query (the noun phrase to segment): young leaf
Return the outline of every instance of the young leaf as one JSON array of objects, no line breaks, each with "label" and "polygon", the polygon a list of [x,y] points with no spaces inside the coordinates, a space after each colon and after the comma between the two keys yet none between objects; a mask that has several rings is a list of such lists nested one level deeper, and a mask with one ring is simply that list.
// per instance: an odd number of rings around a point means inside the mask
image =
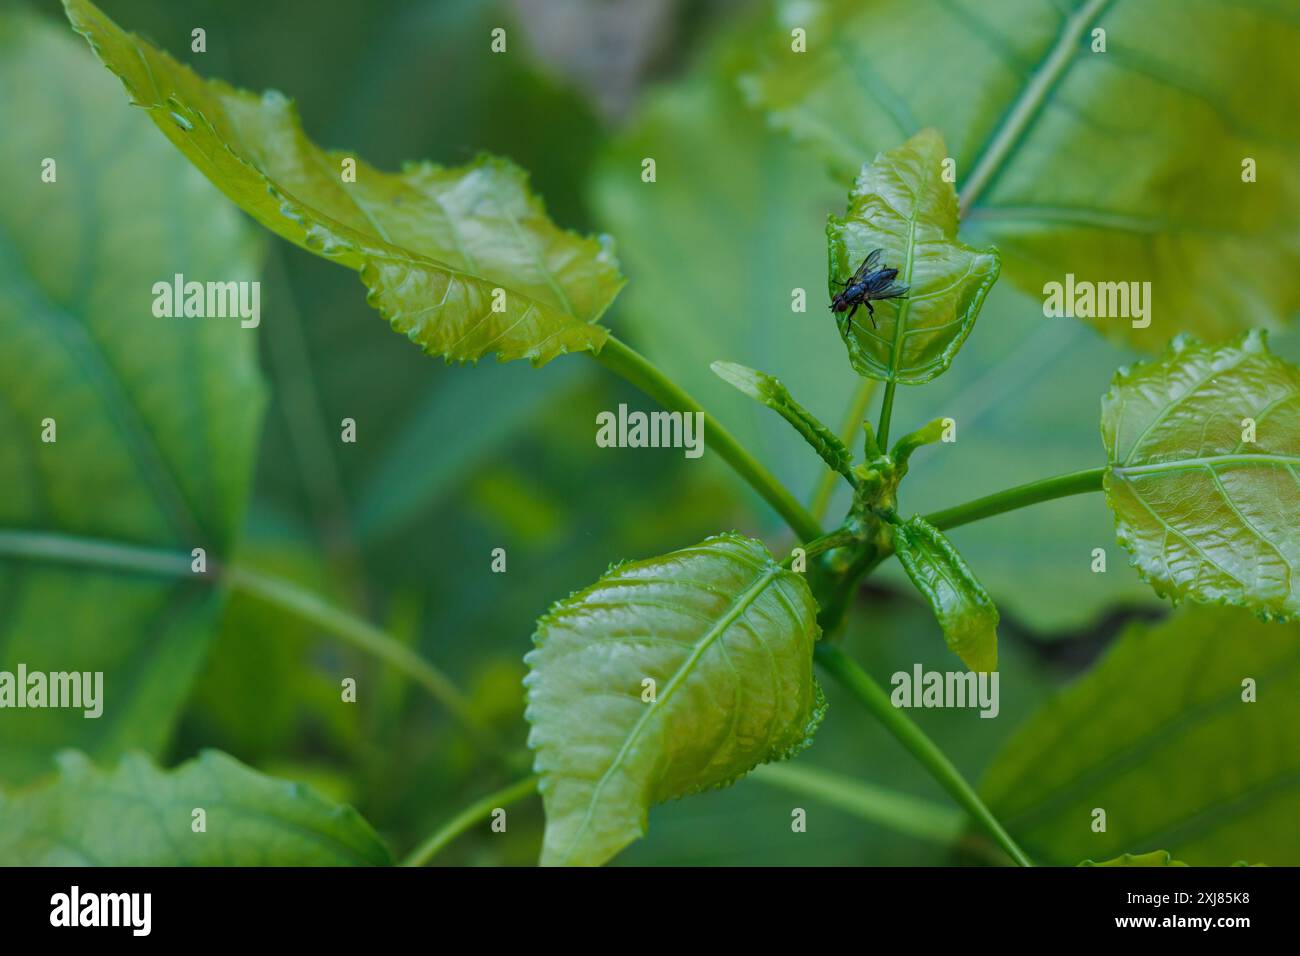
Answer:
[{"label": "young leaf", "polygon": [[1102,432],[1109,466],[1103,479],[1106,496],[1115,517],[1118,536],[1137,568],[1161,595],[1207,603],[1243,605],[1266,617],[1287,617],[1300,612],[1300,539],[1293,519],[1300,506],[1300,370],[1269,353],[1263,332],[1250,332],[1233,344],[1203,345],[1180,337],[1162,359],[1120,371],[1103,401]]},{"label": "young leaf", "polygon": [[[35,17],[6,11],[0,20],[0,168],[18,170],[42,157],[57,158],[55,183],[16,173],[0,200],[0,562],[1,670],[103,672],[101,716],[87,720],[79,709],[5,709],[0,724],[0,779],[13,785],[47,772],[55,750],[77,746],[99,760],[135,747],[157,752],[165,743],[207,649],[222,601],[219,590],[191,570],[191,549],[204,547],[209,568],[232,553],[242,524],[266,396],[257,361],[257,330],[241,328],[241,319],[161,318],[151,314],[151,289],[178,274],[233,283],[257,280],[258,247],[241,216],[124,102],[116,84],[72,35]],[[162,551],[184,574],[160,576],[122,560],[136,546]],[[50,551],[96,550],[117,559],[117,566],[93,568],[44,560]]]},{"label": "young leaf", "polygon": [[[1273,325],[1300,306],[1300,239],[1293,224],[1300,220],[1300,126],[1294,119],[1294,92],[1300,82],[1300,22],[1288,4],[1115,0],[1008,0],[979,4],[906,0],[779,1],[782,28],[770,27],[769,62],[746,79],[747,93],[779,126],[815,146],[847,180],[865,157],[929,125],[944,130],[968,234],[1001,249],[1011,281],[1036,296],[1069,273],[1084,281],[1151,282],[1149,327],[1136,329],[1128,315],[1090,320],[1107,335],[1153,350],[1183,329],[1214,341],[1257,326]],[[808,51],[791,53],[788,23],[807,29]]]},{"label": "young leaf", "polygon": [[923,427],[900,438],[895,444],[891,452],[891,456],[898,467],[905,472],[909,464],[911,455],[920,447],[938,442],[942,439],[945,426],[943,419],[935,419]]},{"label": "young leaf", "polygon": [[850,322],[849,312],[834,313],[854,369],[864,376],[910,384],[924,383],[945,371],[972,328],[987,293],[998,277],[1000,263],[997,251],[972,249],[958,240],[957,198],[951,184],[942,178],[941,165],[948,151],[938,131],[927,129],[863,166],[849,197],[849,207],[844,219],[830,218],[827,228],[830,258],[830,296],[835,296],[873,250],[882,250],[880,266],[898,269],[897,283],[908,286],[906,297],[875,303],[877,330],[863,305]]},{"label": "young leaf", "polygon": [[794,400],[784,385],[774,377],[733,362],[716,361],[710,365],[715,374],[742,392],[777,412],[790,423],[827,464],[832,469],[843,475],[852,482],[852,453],[834,433]]},{"label": "young leaf", "polygon": [[126,755],[112,772],[98,769],[80,752],[60,754],[58,777],[27,790],[0,795],[0,866],[313,866],[390,865],[390,853],[366,821],[353,808],[329,802],[301,784],[271,779],[216,751],[204,751],[200,756],[172,770],[161,770],[139,752]]},{"label": "young leaf", "polygon": [[[1158,625],[1138,624],[1127,630],[1093,669],[1031,717],[996,757],[982,787],[990,808],[1033,858],[1044,865],[1062,865],[1163,848],[1191,866],[1224,866],[1243,859],[1284,866],[1300,864],[1300,829],[1294,825],[1296,780],[1300,779],[1300,625],[1263,623],[1237,609],[1188,607]],[[1105,812],[1103,831],[1096,810]]]},{"label": "young leaf", "polygon": [[903,524],[894,526],[894,546],[900,562],[913,583],[931,605],[949,647],[972,671],[992,671],[997,669],[997,630],[999,615],[991,599],[957,552],[943,535],[918,515]]},{"label": "young leaf", "polygon": [[1141,854],[1126,853],[1118,857],[1103,861],[1086,860],[1078,864],[1079,867],[1116,867],[1120,868],[1137,867],[1185,867],[1189,864],[1173,859],[1168,851],[1159,850]]},{"label": "young leaf", "polygon": [[502,361],[527,357],[538,366],[567,351],[600,350],[609,333],[596,323],[623,284],[608,238],[585,238],[556,228],[529,189],[523,172],[505,160],[483,157],[465,167],[449,169],[426,163],[409,165],[399,174],[381,173],[350,153],[323,151],[305,136],[291,102],[272,90],[259,97],[216,80],[207,81],[141,39],[122,30],[87,0],[64,0],[70,21],[170,140],[230,198],[267,228],[315,253],[359,271],[369,291],[368,301],[400,332],[431,354],[469,362],[495,352]]},{"label": "young leaf", "polygon": [[728,533],[667,555],[614,567],[594,585],[561,602],[540,620],[529,655],[527,720],[547,818],[541,864],[601,865],[645,832],[649,806],[708,788],[725,786],[760,763],[785,758],[807,746],[825,707],[812,671],[812,651],[818,636],[815,602],[802,577],[778,566],[760,542]]}]

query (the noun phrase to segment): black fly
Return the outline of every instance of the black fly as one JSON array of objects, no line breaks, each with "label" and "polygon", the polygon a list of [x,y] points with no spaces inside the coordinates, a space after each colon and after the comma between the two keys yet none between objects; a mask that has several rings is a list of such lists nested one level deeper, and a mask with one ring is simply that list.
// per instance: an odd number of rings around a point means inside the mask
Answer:
[{"label": "black fly", "polygon": [[893,280],[898,276],[898,269],[881,267],[882,249],[876,249],[867,256],[850,279],[839,283],[843,289],[834,297],[831,307],[834,313],[850,312],[848,318],[850,324],[859,306],[865,305],[872,320],[873,328],[877,327],[874,318],[873,300],[885,300],[905,297],[911,287],[897,284]]}]

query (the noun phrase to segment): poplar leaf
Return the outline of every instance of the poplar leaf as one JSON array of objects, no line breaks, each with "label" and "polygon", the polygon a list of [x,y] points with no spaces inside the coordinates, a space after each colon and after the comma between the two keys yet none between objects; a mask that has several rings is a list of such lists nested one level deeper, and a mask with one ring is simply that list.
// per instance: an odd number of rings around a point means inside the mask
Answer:
[{"label": "poplar leaf", "polygon": [[944,372],[971,331],[986,295],[999,275],[1000,261],[996,249],[978,250],[958,241],[957,199],[952,184],[943,180],[941,166],[947,148],[937,130],[926,129],[862,167],[849,197],[848,213],[842,218],[830,217],[827,228],[830,259],[829,296],[834,297],[872,251],[882,250],[880,265],[899,270],[895,281],[909,288],[904,298],[874,302],[875,326],[864,303],[850,321],[848,311],[833,313],[853,366],[860,375],[909,384],[923,383]]},{"label": "poplar leaf", "polygon": [[547,821],[541,860],[542,865],[600,865],[645,833],[650,805],[730,783],[760,763],[786,758],[807,746],[825,708],[812,668],[812,651],[819,634],[816,603],[802,577],[778,566],[761,542],[726,533],[664,556],[615,566],[595,584],[555,605],[538,623],[534,649],[527,656],[527,716]]},{"label": "poplar leaf", "polygon": [[1102,431],[1107,457],[1104,487],[1120,540],[1140,573],[1163,596],[1206,603],[1244,605],[1264,617],[1290,617],[1300,611],[1300,541],[1294,517],[1300,510],[1300,370],[1270,353],[1263,332],[1252,331],[1231,344],[1205,345],[1186,338],[1177,339],[1161,359],[1119,371],[1103,402]]},{"label": "poplar leaf", "polygon": [[525,174],[507,160],[484,156],[464,167],[446,168],[427,163],[408,164],[399,175],[378,171],[352,153],[323,150],[306,137],[292,103],[274,90],[259,96],[200,76],[144,40],[124,31],[87,0],[64,0],[70,22],[174,145],[232,200],[269,230],[323,257],[359,271],[369,291],[367,299],[397,330],[430,354],[457,361],[475,361],[488,354],[542,364],[567,351],[600,351],[609,333],[596,323],[623,284],[609,237],[587,238],[557,228],[528,187]]}]

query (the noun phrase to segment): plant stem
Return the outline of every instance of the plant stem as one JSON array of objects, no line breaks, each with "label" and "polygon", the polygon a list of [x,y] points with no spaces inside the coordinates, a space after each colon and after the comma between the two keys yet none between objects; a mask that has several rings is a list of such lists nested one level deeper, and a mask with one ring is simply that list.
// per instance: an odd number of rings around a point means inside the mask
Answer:
[{"label": "plant stem", "polygon": [[418,867],[426,865],[441,849],[476,823],[490,816],[493,810],[507,806],[535,792],[539,783],[539,776],[533,775],[518,781],[478,800],[444,824],[401,862],[403,867]]},{"label": "plant stem", "polygon": [[[876,386],[876,379],[864,378],[858,388],[851,403],[839,433],[843,442],[851,448],[854,440],[859,434],[862,421]],[[819,523],[823,521],[831,500],[839,473],[828,467],[823,471],[810,502],[810,510],[813,518]]]},{"label": "plant stem", "polygon": [[772,786],[815,798],[867,821],[881,825],[900,833],[943,845],[952,845],[960,839],[965,825],[964,816],[958,811],[866,782],[797,762],[763,764],[753,770],[750,776]]},{"label": "plant stem", "polygon": [[817,645],[815,655],[818,662],[827,670],[914,755],[931,774],[1019,866],[1034,865],[989,810],[975,791],[946,756],[912,720],[892,705],[888,695],[867,673],[839,649],[823,642]]},{"label": "plant stem", "polygon": [[1108,469],[1104,466],[1040,480],[1021,485],[925,516],[925,520],[940,530],[947,529],[1047,500],[1083,493],[1101,490],[1103,474]]},{"label": "plant stem", "polygon": [[0,529],[0,556],[12,556],[30,560],[106,568],[118,573],[130,573],[202,581],[212,584],[224,582],[318,627],[385,661],[422,686],[472,733],[480,743],[501,754],[501,743],[471,711],[464,697],[445,674],[400,642],[369,623],[327,603],[321,596],[285,580],[238,566],[210,567],[206,574],[193,573],[189,554],[52,532],[33,532]]},{"label": "plant stem", "polygon": [[890,427],[896,387],[897,383],[894,378],[887,381],[882,401],[879,423],[876,433],[877,443],[882,450],[888,450],[889,431]]},{"label": "plant stem", "polygon": [[239,566],[231,566],[225,569],[225,577],[233,589],[242,591],[309,622],[388,663],[423,687],[484,744],[496,751],[502,750],[500,744],[472,712],[468,702],[448,677],[407,646],[373,625],[331,605],[315,593],[284,580]]},{"label": "plant stem", "polygon": [[822,534],[819,523],[770,472],[757,462],[741,444],[691,397],[645,357],[612,335],[595,358],[602,364],[669,410],[704,413],[706,444],[715,451],[765,500],[770,504],[803,540],[810,541]]}]

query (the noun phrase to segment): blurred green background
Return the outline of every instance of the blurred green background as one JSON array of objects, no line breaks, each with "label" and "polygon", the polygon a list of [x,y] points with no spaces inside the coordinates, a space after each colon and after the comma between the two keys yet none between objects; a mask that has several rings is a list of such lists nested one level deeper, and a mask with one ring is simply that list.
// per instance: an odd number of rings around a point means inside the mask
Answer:
[{"label": "blurred green background", "polygon": [[[296,100],[308,134],[327,148],[350,148],[384,170],[418,157],[457,166],[483,150],[510,157],[526,169],[557,224],[613,234],[630,285],[603,321],[669,369],[803,498],[820,477],[817,464],[775,416],[712,380],[707,363],[723,357],[775,373],[823,420],[839,424],[856,386],[829,318],[821,314],[825,215],[842,210],[844,191],[818,159],[769,126],[737,89],[744,35],[762,5],[741,0],[469,0],[291,3],[272,0],[105,0],[108,15],[199,70],[249,89],[277,88]],[[554,600],[593,581],[613,560],[662,553],[732,527],[765,539],[776,553],[792,541],[775,516],[711,455],[696,463],[674,452],[596,450],[594,415],[621,402],[648,410],[650,402],[582,357],[564,357],[539,373],[521,363],[463,368],[432,361],[383,326],[355,275],[245,225],[264,283],[257,358],[268,386],[251,498],[239,545],[240,560],[307,585],[408,642],[452,676],[484,719],[522,746],[522,661],[536,617]],[[397,674],[274,609],[239,595],[226,604],[194,684],[160,754],[168,767],[207,746],[355,805],[400,854],[469,802],[510,781],[439,708]],[[901,391],[895,415],[900,429],[961,409],[960,463],[927,468],[932,449],[917,453],[903,504],[919,513],[1011,484],[1100,462],[1096,410],[1114,369],[1134,356],[1078,322],[1043,322],[1040,302],[1003,283],[996,287],[954,370],[928,388]],[[1112,519],[1098,495],[1060,501],[952,534],[1001,607],[1002,715],[982,721],[974,711],[922,711],[914,716],[970,778],[978,778],[1011,732],[1060,685],[1091,663],[1125,622],[1163,612],[1114,547]],[[957,861],[958,856],[820,805],[806,835],[790,833],[790,807],[809,803],[754,779],[651,811],[650,834],[616,861],[633,864],[922,864]],[[893,568],[862,593],[846,644],[873,674],[953,665],[934,621]],[[945,796],[896,743],[828,685],[830,714],[804,761],[946,804]],[[532,799],[513,811],[507,837],[469,833],[438,857],[445,864],[532,864],[541,838],[541,803]],[[1084,556],[1096,545],[1110,548],[1112,573],[1088,575]],[[643,155],[659,160],[653,202],[636,179]],[[365,691],[355,707],[338,703],[340,677],[356,675]],[[487,56],[488,30],[508,27],[512,55]],[[37,13],[67,33],[58,4],[38,2]],[[790,313],[791,288],[809,289],[809,313]],[[342,418],[358,421],[357,445],[337,441]],[[508,574],[488,572],[494,547],[508,549]],[[207,29],[207,53],[189,53],[190,29]],[[97,66],[86,75],[121,98],[114,79]],[[132,135],[162,139],[141,115]]]}]

